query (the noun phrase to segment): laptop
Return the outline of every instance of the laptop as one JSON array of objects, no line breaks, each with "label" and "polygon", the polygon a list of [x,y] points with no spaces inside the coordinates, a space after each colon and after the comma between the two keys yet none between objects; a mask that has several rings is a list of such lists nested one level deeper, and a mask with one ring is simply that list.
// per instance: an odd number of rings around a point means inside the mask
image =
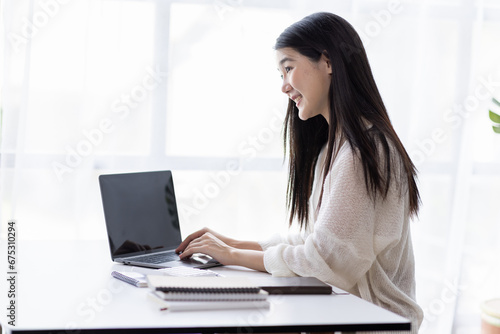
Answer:
[{"label": "laptop", "polygon": [[222,265],[211,257],[201,254],[195,254],[189,259],[181,261],[175,250],[182,241],[173,181],[172,172],[167,170],[146,172],[99,175],[99,182],[109,243],[112,261],[119,263],[150,268],[164,268],[184,266],[198,268],[207,268]]}]

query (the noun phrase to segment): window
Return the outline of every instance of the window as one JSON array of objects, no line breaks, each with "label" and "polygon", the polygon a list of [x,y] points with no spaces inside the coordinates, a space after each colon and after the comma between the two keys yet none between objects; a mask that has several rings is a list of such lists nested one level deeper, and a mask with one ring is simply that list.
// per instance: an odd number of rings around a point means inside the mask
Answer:
[{"label": "window", "polygon": [[381,94],[397,131],[420,171],[419,175],[423,206],[418,220],[412,223],[417,269],[418,301],[427,314],[420,333],[467,333],[478,330],[480,301],[500,294],[495,260],[499,251],[498,207],[500,183],[500,136],[494,134],[487,116],[492,96],[500,97],[500,8],[496,1],[449,0],[435,1],[301,1],[215,0],[211,1],[135,0],[44,1],[2,2],[2,118],[0,158],[1,226],[4,233],[8,219],[16,218],[23,239],[106,239],[97,176],[106,173],[167,169],[173,170],[184,235],[206,225],[235,237],[258,239],[287,228],[287,215],[285,207],[286,164],[283,160],[281,127],[287,100],[283,95],[272,49],[275,39],[284,28],[311,12],[330,11],[347,18],[361,35]]}]

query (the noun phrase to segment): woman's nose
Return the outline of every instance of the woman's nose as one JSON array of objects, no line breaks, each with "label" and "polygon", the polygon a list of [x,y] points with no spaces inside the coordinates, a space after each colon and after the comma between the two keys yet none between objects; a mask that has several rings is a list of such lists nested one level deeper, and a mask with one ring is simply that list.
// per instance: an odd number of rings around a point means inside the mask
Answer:
[{"label": "woman's nose", "polygon": [[288,82],[287,80],[283,80],[282,89],[281,87],[282,92],[286,94],[291,90],[291,86]]}]

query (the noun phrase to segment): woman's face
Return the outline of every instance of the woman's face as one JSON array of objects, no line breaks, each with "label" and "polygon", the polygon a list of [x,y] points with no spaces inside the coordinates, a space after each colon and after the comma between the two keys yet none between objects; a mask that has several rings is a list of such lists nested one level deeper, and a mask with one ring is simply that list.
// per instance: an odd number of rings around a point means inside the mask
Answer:
[{"label": "woman's face", "polygon": [[283,48],[276,51],[278,67],[283,79],[282,90],[290,99],[294,101],[299,111],[299,119],[306,120],[320,114],[324,116],[327,121],[329,121],[329,99],[328,95],[331,79],[331,75],[332,71],[330,62],[326,56],[322,55],[319,61],[315,62],[291,48]]}]

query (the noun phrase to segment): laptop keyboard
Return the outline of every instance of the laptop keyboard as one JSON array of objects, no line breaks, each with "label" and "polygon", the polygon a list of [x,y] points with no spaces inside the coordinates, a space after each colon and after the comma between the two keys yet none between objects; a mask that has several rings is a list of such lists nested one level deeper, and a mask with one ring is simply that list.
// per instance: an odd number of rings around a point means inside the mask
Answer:
[{"label": "laptop keyboard", "polygon": [[179,260],[179,256],[177,254],[168,252],[170,253],[162,253],[150,254],[138,257],[136,257],[132,258],[133,261],[147,263],[155,264],[172,261]]}]

